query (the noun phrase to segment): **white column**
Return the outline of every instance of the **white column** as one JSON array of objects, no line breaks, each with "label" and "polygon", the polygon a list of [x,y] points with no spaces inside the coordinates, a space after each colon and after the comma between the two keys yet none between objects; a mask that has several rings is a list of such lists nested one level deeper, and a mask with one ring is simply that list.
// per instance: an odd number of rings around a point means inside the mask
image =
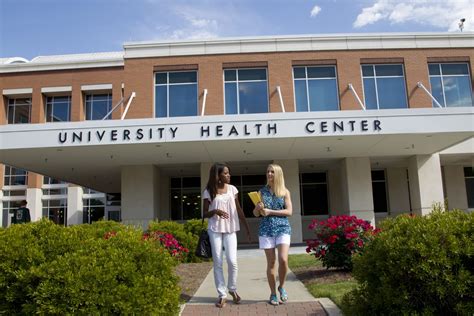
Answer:
[{"label": "white column", "polygon": [[390,215],[393,217],[397,216],[397,215],[410,212],[410,207],[409,194],[407,174],[407,168],[387,168],[386,172],[387,176],[388,195]]},{"label": "white column", "polygon": [[354,215],[359,218],[370,221],[372,225],[375,225],[375,220],[372,190],[371,169],[369,157],[361,157],[359,158],[345,158],[342,162],[342,173],[341,175],[343,188],[342,195],[344,196],[345,200],[343,204],[345,214],[350,215]]},{"label": "white column", "polygon": [[299,169],[298,160],[275,160],[274,163],[280,165],[283,170],[285,180],[285,184],[288,190],[290,191],[293,210],[293,214],[289,219],[292,230],[291,243],[301,243],[303,240],[303,232],[301,211],[300,194]]},{"label": "white column", "polygon": [[122,204],[121,208],[122,214],[122,222],[126,224],[132,224],[146,229],[150,221],[158,218],[159,205],[158,201],[159,187],[159,171],[154,165],[142,165],[140,166],[122,166],[121,175],[121,192]]},{"label": "white column", "polygon": [[30,210],[30,213],[31,221],[37,221],[41,219],[42,217],[42,198],[43,194],[42,189],[38,188],[27,188],[26,193],[27,206]]},{"label": "white column", "polygon": [[443,167],[444,171],[444,177],[447,201],[449,209],[454,209],[467,210],[468,208],[466,187],[464,174],[464,170],[463,166],[453,165],[447,165]]},{"label": "white column", "polygon": [[8,216],[4,218],[5,214],[4,215],[3,202],[3,190],[0,190],[0,227],[4,227],[4,222],[6,227],[8,223]]},{"label": "white column", "polygon": [[67,193],[67,226],[82,224],[83,222],[83,191],[82,187],[78,186],[69,186]]},{"label": "white column", "polygon": [[431,155],[418,155],[414,156],[409,159],[409,173],[410,193],[413,212],[418,215],[425,215],[430,213],[434,203],[439,203],[443,204],[444,199],[443,194],[441,170],[439,155],[438,153]]}]

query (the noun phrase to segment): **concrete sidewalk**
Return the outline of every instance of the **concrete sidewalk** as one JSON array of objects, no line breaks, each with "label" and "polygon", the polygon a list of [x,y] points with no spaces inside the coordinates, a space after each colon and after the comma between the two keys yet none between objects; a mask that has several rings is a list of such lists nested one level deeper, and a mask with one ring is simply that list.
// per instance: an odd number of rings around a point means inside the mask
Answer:
[{"label": "concrete sidewalk", "polygon": [[[181,315],[242,315],[303,315],[341,315],[339,310],[333,302],[326,298],[316,299],[310,294],[302,283],[296,277],[290,270],[285,285],[287,291],[289,296],[289,302],[277,306],[273,306],[268,303],[270,294],[266,276],[266,258],[263,250],[257,249],[238,249],[238,259],[239,271],[237,283],[238,287],[237,291],[242,298],[241,304],[237,305],[232,303],[232,298],[229,294],[227,304],[224,308],[220,309],[214,306],[218,296],[214,283],[213,270],[211,270],[195,294],[190,301],[186,303],[182,309]],[[295,247],[290,247],[290,254],[306,253],[305,251],[306,247],[297,246]],[[227,267],[224,263],[224,274],[227,280]]]}]

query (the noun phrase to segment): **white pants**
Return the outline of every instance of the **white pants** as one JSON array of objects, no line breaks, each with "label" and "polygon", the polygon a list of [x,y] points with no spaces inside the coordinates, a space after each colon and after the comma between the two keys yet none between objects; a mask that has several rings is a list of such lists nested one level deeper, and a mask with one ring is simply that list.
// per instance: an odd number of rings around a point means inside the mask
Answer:
[{"label": "white pants", "polygon": [[[236,286],[238,266],[237,263],[237,238],[236,233],[218,233],[208,230],[212,251],[214,275],[215,285],[220,299],[227,297],[227,289],[230,291],[236,291]],[[225,249],[226,257],[228,268],[228,284],[226,289],[225,281],[223,271],[223,246]]]}]

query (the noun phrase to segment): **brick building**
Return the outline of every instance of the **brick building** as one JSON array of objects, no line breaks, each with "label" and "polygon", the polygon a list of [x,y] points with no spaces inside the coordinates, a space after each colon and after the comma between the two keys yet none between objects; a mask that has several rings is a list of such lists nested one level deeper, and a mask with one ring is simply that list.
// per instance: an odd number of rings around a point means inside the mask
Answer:
[{"label": "brick building", "polygon": [[[306,227],[311,220],[337,214],[352,214],[375,223],[381,219],[407,212],[427,214],[433,203],[447,201],[449,208],[474,209],[474,133],[472,61],[474,57],[474,33],[377,34],[262,37],[169,42],[126,43],[122,52],[37,57],[30,61],[20,58],[0,58],[0,163],[0,197],[3,209],[2,226],[9,226],[9,212],[19,200],[26,199],[34,220],[46,216],[63,225],[87,223],[103,218],[144,225],[152,219],[184,220],[200,217],[202,192],[212,163],[221,160],[230,164],[233,184],[243,193],[256,190],[264,184],[266,165],[272,162],[282,165],[293,200],[294,214],[291,218],[294,243],[310,237]],[[247,215],[251,218],[252,205],[246,194],[240,194],[241,202]],[[255,237],[258,219],[249,218]]]}]

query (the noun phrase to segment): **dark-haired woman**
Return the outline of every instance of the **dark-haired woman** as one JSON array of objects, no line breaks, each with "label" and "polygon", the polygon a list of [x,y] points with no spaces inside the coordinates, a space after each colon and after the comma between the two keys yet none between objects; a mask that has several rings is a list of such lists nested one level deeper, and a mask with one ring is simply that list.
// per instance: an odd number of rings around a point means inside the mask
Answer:
[{"label": "dark-haired woman", "polygon": [[[235,304],[239,304],[241,299],[237,292],[237,241],[236,232],[240,230],[239,218],[246,225],[248,239],[250,242],[250,230],[238,199],[238,191],[236,187],[230,184],[230,171],[227,165],[220,163],[215,163],[210,170],[209,179],[205,190],[203,194],[204,206],[204,216],[209,218],[208,223],[208,231],[211,243],[213,262],[215,285],[219,296],[218,301],[215,305],[220,308],[226,306],[227,290],[232,297]],[[228,268],[228,283],[226,288],[222,266],[223,262],[223,246],[225,249]]]}]

